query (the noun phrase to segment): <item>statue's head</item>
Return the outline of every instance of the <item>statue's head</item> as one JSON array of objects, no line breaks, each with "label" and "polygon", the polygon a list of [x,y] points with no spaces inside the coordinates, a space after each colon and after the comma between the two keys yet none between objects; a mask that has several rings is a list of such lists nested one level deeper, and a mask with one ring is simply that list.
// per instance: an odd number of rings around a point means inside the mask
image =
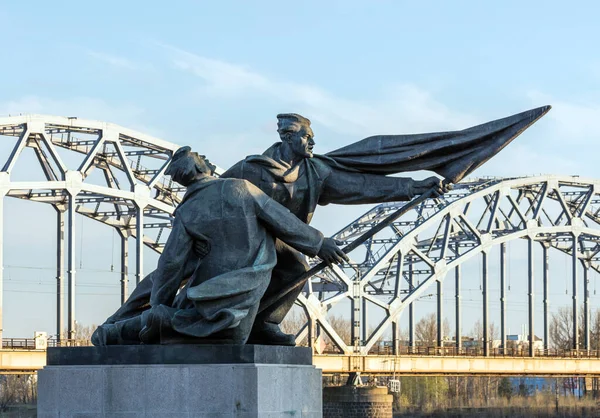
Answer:
[{"label": "statue's head", "polygon": [[315,144],[313,131],[310,126],[310,120],[298,114],[293,113],[277,114],[278,122],[278,132],[282,141],[288,144],[294,153],[299,156],[305,158],[311,158],[313,155],[313,148]]},{"label": "statue's head", "polygon": [[204,155],[200,155],[195,152],[192,152],[190,146],[185,146],[178,149],[175,153],[165,172],[166,175],[170,175],[174,181],[186,187],[194,181],[204,176],[212,176],[216,168]]}]

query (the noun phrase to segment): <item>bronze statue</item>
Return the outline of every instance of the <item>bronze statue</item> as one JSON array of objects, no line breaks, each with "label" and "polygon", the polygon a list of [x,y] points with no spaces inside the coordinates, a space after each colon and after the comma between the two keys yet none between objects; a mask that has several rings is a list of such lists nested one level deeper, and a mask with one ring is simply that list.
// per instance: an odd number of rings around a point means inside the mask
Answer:
[{"label": "bronze statue", "polygon": [[261,299],[271,279],[271,272],[276,262],[275,237],[308,256],[318,256],[332,263],[338,263],[347,258],[331,238],[324,238],[320,232],[302,222],[282,206],[267,196],[251,183],[241,179],[218,179],[212,176],[215,167],[204,157],[190,151],[189,147],[183,147],[175,153],[167,172],[174,180],[187,188],[187,192],[175,212],[173,228],[158,262],[158,266],[148,279],[152,282],[148,307],[131,317],[100,326],[94,334],[93,341],[96,345],[116,344],[163,343],[200,339],[204,342],[243,344],[247,341]]},{"label": "bronze statue", "polygon": [[[278,115],[278,131],[281,141],[273,145],[261,155],[249,156],[226,171],[221,177],[247,180],[271,198],[285,207],[302,222],[309,223],[317,205],[377,203],[393,201],[405,201],[427,192],[432,198],[451,189],[451,184],[459,181],[498,152],[551,108],[546,106],[480,125],[460,131],[409,135],[383,135],[371,137],[323,155],[313,154],[314,136],[308,118],[292,113]],[[282,333],[279,326],[302,288],[289,286],[309,268],[303,255],[283,240],[276,239],[277,262],[272,270],[270,282],[262,298],[247,343],[262,344],[295,345],[294,336]],[[110,324],[138,314],[148,309],[152,287],[152,273],[137,286],[129,300],[105,323]],[[435,172],[445,178],[431,177],[421,181],[387,175],[416,170],[427,170]]]}]

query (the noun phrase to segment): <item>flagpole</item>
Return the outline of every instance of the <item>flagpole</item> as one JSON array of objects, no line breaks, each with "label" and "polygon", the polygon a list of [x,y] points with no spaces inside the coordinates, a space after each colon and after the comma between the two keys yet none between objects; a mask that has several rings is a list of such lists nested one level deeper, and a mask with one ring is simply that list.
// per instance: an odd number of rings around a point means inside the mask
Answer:
[{"label": "flagpole", "polygon": [[[412,200],[402,207],[391,214],[381,222],[363,234],[355,240],[343,248],[342,251],[347,254],[355,249],[379,232],[390,225],[400,217],[432,196],[438,187],[436,186]],[[259,308],[259,313],[265,310],[278,300],[299,287],[303,286],[305,281],[329,265],[323,260],[322,262],[314,266],[286,286],[278,293],[264,299]]]}]

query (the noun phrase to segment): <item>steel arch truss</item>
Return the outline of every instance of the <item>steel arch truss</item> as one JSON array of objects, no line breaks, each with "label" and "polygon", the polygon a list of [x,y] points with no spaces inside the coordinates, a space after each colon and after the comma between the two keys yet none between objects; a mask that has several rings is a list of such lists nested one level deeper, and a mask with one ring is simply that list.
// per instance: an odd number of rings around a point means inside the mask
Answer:
[{"label": "steel arch truss", "polygon": [[[483,292],[484,352],[487,348],[487,254],[493,246],[500,246],[501,262],[500,269],[501,293],[505,286],[506,242],[516,239],[527,239],[529,244],[529,329],[533,329],[533,253],[536,241],[542,250],[544,262],[544,342],[546,349],[548,341],[548,248],[554,248],[572,256],[574,329],[578,329],[577,266],[583,265],[584,304],[586,313],[584,328],[585,347],[589,349],[589,298],[587,274],[590,268],[599,271],[600,235],[600,182],[571,177],[543,176],[539,177],[505,179],[481,179],[463,183],[441,198],[425,201],[351,253],[349,264],[339,267],[327,268],[308,282],[298,300],[309,318],[296,337],[299,342],[307,337],[312,345],[320,333],[324,332],[343,354],[366,354],[391,326],[393,336],[397,330],[396,323],[404,310],[409,309],[410,339],[414,343],[412,302],[432,291],[438,295],[438,345],[441,345],[442,282],[452,271],[457,283],[457,344],[460,344],[460,268],[463,263],[476,256],[482,257]],[[403,205],[403,203],[378,205],[333,236],[349,244]],[[328,314],[336,305],[349,300],[346,304],[352,326],[352,335],[344,340],[328,319]],[[367,310],[378,310],[383,319],[370,331],[367,319]],[[501,302],[501,333],[506,344],[504,301]],[[579,348],[578,333],[573,334],[573,348]],[[530,355],[534,354],[530,343]]]},{"label": "steel arch truss", "polygon": [[[63,296],[62,283],[64,267],[64,240],[66,227],[68,290],[68,331],[71,338],[74,333],[75,246],[75,213],[115,228],[121,238],[121,297],[123,302],[127,296],[128,266],[128,237],[134,237],[136,242],[136,283],[143,279],[143,245],[161,253],[171,226],[171,215],[185,189],[174,184],[163,174],[178,145],[109,123],[54,116],[28,115],[0,119],[0,136],[5,141],[13,141],[14,145],[0,172],[0,203],[5,196],[51,204],[56,209],[57,217],[57,334],[61,335],[63,328]],[[33,152],[41,170],[41,178],[25,175],[23,179],[14,179],[13,172],[26,150]],[[34,172],[37,167],[31,167],[28,161],[28,172]]]},{"label": "steel arch truss", "polygon": [[[554,248],[572,256],[574,329],[578,329],[577,265],[583,265],[585,320],[584,346],[589,348],[589,298],[587,273],[591,268],[599,272],[600,236],[600,182],[571,177],[545,176],[541,177],[506,179],[481,179],[464,183],[442,198],[426,201],[383,230],[350,254],[351,263],[326,269],[310,279],[298,301],[307,314],[308,320],[298,334],[298,341],[307,338],[313,344],[319,332],[325,332],[342,353],[366,354],[389,327],[396,331],[395,323],[406,308],[412,318],[412,302],[426,294],[434,284],[438,287],[438,321],[441,321],[441,283],[452,270],[459,284],[461,264],[479,254],[483,258],[484,294],[484,317],[487,313],[486,301],[487,253],[492,246],[499,245],[503,255],[505,243],[516,238],[529,241],[530,286],[532,286],[532,254],[535,241],[540,244],[546,261],[548,248]],[[57,335],[61,335],[63,327],[63,276],[66,269],[68,281],[68,329],[70,338],[74,335],[75,315],[75,213],[116,228],[121,238],[121,301],[127,297],[128,259],[128,237],[136,238],[136,283],[143,277],[143,245],[161,253],[171,226],[171,214],[186,190],[173,184],[164,172],[177,145],[108,123],[61,117],[31,115],[0,118],[0,138],[14,141],[13,146],[0,171],[0,220],[3,216],[4,196],[46,203],[55,207],[57,216]],[[403,204],[385,204],[377,206],[336,234],[336,238],[349,244]],[[344,339],[326,315],[347,300],[353,329],[351,337]],[[26,150],[34,154],[44,178],[14,179],[13,172]],[[367,310],[380,310],[382,319],[372,331],[367,325]],[[547,345],[547,260],[544,275],[544,341]],[[533,291],[531,287],[529,327],[533,330]],[[2,272],[0,268],[0,338],[2,319]],[[573,348],[579,348],[578,333],[573,334]],[[2,240],[0,240],[0,267],[2,263]]]}]

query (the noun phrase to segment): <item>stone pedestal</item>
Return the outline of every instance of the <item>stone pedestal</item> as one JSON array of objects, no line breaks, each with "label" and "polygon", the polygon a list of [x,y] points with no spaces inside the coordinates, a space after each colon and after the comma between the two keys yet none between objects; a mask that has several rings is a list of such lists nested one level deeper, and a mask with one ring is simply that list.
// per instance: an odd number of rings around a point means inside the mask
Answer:
[{"label": "stone pedestal", "polygon": [[323,418],[392,418],[393,414],[392,410],[393,400],[393,396],[388,394],[388,387],[357,386],[347,385],[346,386],[328,387],[323,388]]},{"label": "stone pedestal", "polygon": [[178,345],[174,346],[129,346],[52,348],[48,349],[48,365],[39,372],[38,389],[38,417],[124,417],[312,417],[322,417],[322,384],[321,371],[312,366],[311,352],[308,348],[268,346],[223,346]]}]

